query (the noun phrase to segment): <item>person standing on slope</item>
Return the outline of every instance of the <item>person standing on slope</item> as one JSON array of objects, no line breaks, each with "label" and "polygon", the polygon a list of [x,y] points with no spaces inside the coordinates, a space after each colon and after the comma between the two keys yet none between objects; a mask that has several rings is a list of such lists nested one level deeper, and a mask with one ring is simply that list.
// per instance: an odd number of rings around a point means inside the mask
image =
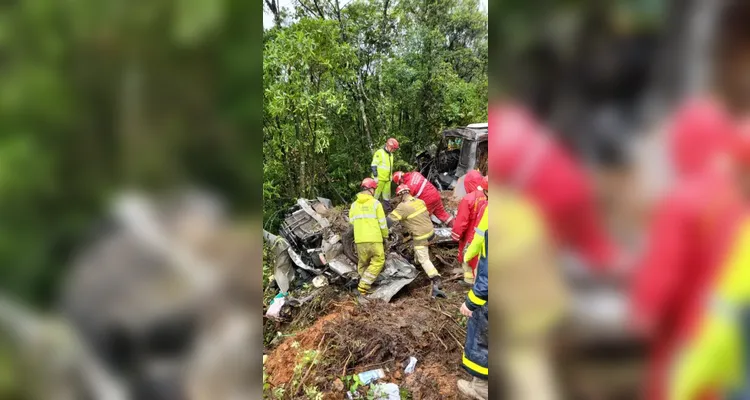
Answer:
[{"label": "person standing on slope", "polygon": [[377,187],[374,193],[375,199],[382,200],[386,203],[387,208],[390,208],[391,186],[391,182],[393,170],[393,154],[399,147],[398,141],[394,138],[389,138],[384,147],[379,149],[374,153],[371,164],[372,174],[373,179],[377,179]]},{"label": "person standing on slope", "polygon": [[467,194],[461,200],[458,207],[458,211],[453,226],[451,234],[452,239],[459,242],[458,259],[463,268],[464,280],[466,284],[473,285],[478,261],[478,257],[473,257],[468,262],[464,262],[464,254],[469,244],[473,240],[475,229],[479,222],[484,209],[487,204],[487,197],[485,193],[487,190],[487,181],[477,170],[471,170],[466,175],[464,179],[464,187]]},{"label": "person standing on slope", "polygon": [[385,252],[384,243],[389,235],[385,213],[381,204],[373,195],[379,184],[372,178],[365,178],[361,184],[362,191],[358,193],[355,202],[351,205],[349,213],[349,220],[353,227],[358,256],[358,271],[360,278],[358,285],[359,292],[363,295],[368,294],[372,285],[384,267],[385,259]]}]

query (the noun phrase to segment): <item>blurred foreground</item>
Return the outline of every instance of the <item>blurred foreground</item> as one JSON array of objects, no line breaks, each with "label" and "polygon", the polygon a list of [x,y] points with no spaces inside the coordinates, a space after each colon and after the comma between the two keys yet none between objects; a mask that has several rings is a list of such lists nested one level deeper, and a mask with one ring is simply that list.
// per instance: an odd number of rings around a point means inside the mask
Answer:
[{"label": "blurred foreground", "polygon": [[[501,5],[491,8],[490,24],[498,23],[495,60],[497,100],[490,107],[490,179],[495,185],[489,196],[519,197],[533,206],[546,227],[531,235],[526,223],[493,209],[491,228],[506,235],[490,248],[499,250],[505,241],[520,245],[508,254],[491,250],[490,273],[494,307],[491,351],[493,360],[503,360],[504,370],[493,369],[493,381],[508,383],[492,392],[510,391],[511,398],[634,399],[744,398],[747,394],[748,346],[746,311],[748,299],[746,233],[749,198],[747,117],[750,111],[750,57],[750,7],[741,1],[612,2],[538,8],[517,6],[513,16],[526,24],[500,23],[506,16]],[[516,342],[509,340],[507,326],[515,310],[529,320],[545,314],[553,322]],[[545,298],[541,280],[563,280],[570,298],[565,309]],[[528,249],[542,237],[551,238],[555,256],[543,262]],[[528,265],[527,271],[540,262],[551,267],[526,280],[506,272],[515,265]],[[523,287],[528,302],[499,288],[507,288],[509,279]],[[529,30],[521,41],[509,29]],[[525,363],[510,357],[523,351]]]},{"label": "blurred foreground", "polygon": [[65,281],[59,314],[38,314],[6,298],[2,302],[0,321],[10,334],[6,337],[12,346],[11,354],[18,360],[16,374],[29,392],[20,398],[67,399],[209,399],[252,398],[257,395],[258,381],[248,378],[261,375],[258,353],[260,291],[253,276],[247,272],[247,260],[260,259],[260,235],[253,224],[243,226],[231,225],[218,199],[201,193],[190,192],[157,200],[140,194],[125,194],[118,197],[109,218],[97,237],[81,251]]}]

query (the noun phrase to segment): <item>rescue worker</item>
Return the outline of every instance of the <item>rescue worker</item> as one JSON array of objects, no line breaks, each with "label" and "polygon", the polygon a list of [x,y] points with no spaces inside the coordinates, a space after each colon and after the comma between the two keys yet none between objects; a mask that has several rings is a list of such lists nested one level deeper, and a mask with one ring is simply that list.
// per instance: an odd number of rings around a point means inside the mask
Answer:
[{"label": "rescue worker", "polygon": [[429,212],[445,224],[449,226],[453,226],[453,218],[449,213],[445,211],[440,194],[436,187],[417,171],[407,172],[398,171],[393,174],[393,182],[399,185],[403,184],[408,185],[411,195],[424,201],[427,207]]},{"label": "rescue worker", "polygon": [[452,239],[459,242],[458,259],[462,266],[463,272],[463,280],[466,284],[473,285],[478,261],[478,257],[473,258],[467,262],[464,262],[464,255],[466,248],[471,242],[474,236],[475,229],[479,222],[483,211],[487,204],[487,199],[485,192],[487,189],[487,181],[477,170],[471,170],[466,175],[464,179],[464,187],[467,194],[460,201],[457,214],[454,222],[451,234]]},{"label": "rescue worker", "polygon": [[356,200],[352,204],[349,211],[349,219],[354,231],[354,240],[357,246],[358,260],[358,272],[360,277],[358,288],[360,294],[365,295],[370,291],[371,286],[383,269],[385,261],[385,253],[384,244],[387,240],[389,234],[386,217],[381,203],[375,199],[374,194],[379,184],[373,178],[365,178],[361,183],[362,191],[357,194]]},{"label": "rescue worker", "polygon": [[710,281],[725,255],[742,213],[742,207],[723,161],[728,140],[732,137],[733,126],[730,117],[721,105],[711,100],[702,99],[690,101],[679,109],[668,132],[670,149],[678,181],[655,209],[645,253],[638,265],[633,278],[631,301],[633,327],[652,342],[646,389],[646,400],[663,400],[667,398],[666,381],[674,365],[676,351],[696,321]]},{"label": "rescue worker", "polygon": [[391,195],[391,182],[393,170],[393,154],[399,147],[398,141],[394,138],[389,138],[384,147],[377,150],[374,154],[371,164],[372,174],[373,178],[377,180],[377,188],[373,196],[377,199],[382,199],[388,207]]},{"label": "rescue worker", "polygon": [[458,388],[461,393],[475,400],[488,400],[488,360],[489,356],[488,335],[489,324],[488,319],[488,257],[487,245],[488,235],[488,219],[487,208],[485,208],[477,228],[477,232],[465,254],[465,259],[467,263],[471,258],[479,257],[479,262],[477,278],[460,309],[461,313],[469,318],[467,325],[467,333],[462,360],[462,366],[472,377],[471,381],[459,379],[457,383]]},{"label": "rescue worker", "polygon": [[573,250],[589,265],[598,270],[604,270],[620,262],[617,251],[604,229],[596,209],[592,189],[584,170],[564,148],[545,132],[545,128],[521,107],[507,104],[490,109],[488,125],[498,132],[490,143],[492,147],[490,169],[493,177],[521,192],[527,199],[535,203],[544,216],[546,224],[558,245]]},{"label": "rescue worker", "polygon": [[717,398],[735,400],[750,398],[750,315],[750,229],[750,220],[747,205],[750,195],[750,130],[745,123],[740,134],[733,137],[730,148],[732,177],[745,206],[730,239],[726,257],[719,264],[716,279],[709,279],[710,291],[702,299],[701,314],[684,339],[680,341],[679,349],[670,364],[670,381],[667,400],[696,400]]},{"label": "rescue worker", "polygon": [[395,210],[389,214],[389,218],[393,221],[399,221],[409,233],[411,235],[414,251],[415,259],[422,267],[432,282],[432,296],[446,298],[446,294],[441,289],[440,273],[439,273],[429,258],[429,242],[434,236],[434,229],[425,203],[421,200],[411,196],[408,186],[402,184],[398,186],[396,192],[399,202]]},{"label": "rescue worker", "polygon": [[[508,392],[506,397],[512,400],[556,400],[560,396],[554,375],[552,343],[554,331],[565,318],[569,310],[570,297],[558,263],[557,250],[553,230],[548,227],[547,215],[537,201],[521,187],[513,184],[505,176],[493,174],[493,195],[487,192],[488,202],[482,219],[487,219],[490,202],[493,207],[492,218],[484,222],[480,221],[471,244],[464,255],[465,261],[477,253],[476,241],[481,241],[480,234],[491,225],[494,239],[489,243],[489,236],[485,234],[485,249],[492,248],[492,267],[493,303],[493,314],[500,319],[498,326],[502,326],[502,333],[497,335],[499,342],[492,345],[493,359],[501,361],[499,367],[503,372],[503,381],[507,383]],[[517,128],[497,125],[504,122],[491,114],[489,131],[508,131],[512,134]],[[480,281],[482,262],[481,256],[472,294],[482,301],[482,291],[476,287]],[[491,169],[495,167],[499,152],[503,152],[493,140],[490,147]],[[497,107],[490,107],[491,113],[496,112]],[[496,377],[499,368],[494,368]],[[497,140],[498,133],[492,133]]]}]

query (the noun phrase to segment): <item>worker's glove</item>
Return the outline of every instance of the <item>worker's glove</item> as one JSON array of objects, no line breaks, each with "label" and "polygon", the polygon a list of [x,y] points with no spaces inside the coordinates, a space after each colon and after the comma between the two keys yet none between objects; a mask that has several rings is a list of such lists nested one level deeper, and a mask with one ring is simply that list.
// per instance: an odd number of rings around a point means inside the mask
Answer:
[{"label": "worker's glove", "polygon": [[439,288],[437,286],[433,285],[432,290],[432,297],[435,298],[439,297],[442,298],[447,298],[447,296],[445,292]]},{"label": "worker's glove", "polygon": [[345,289],[350,290],[356,289],[357,288],[359,283],[359,279],[356,277],[351,279],[344,285]]},{"label": "worker's glove", "polygon": [[376,178],[378,177],[377,168],[376,166],[371,166],[372,172],[373,177]]},{"label": "worker's glove", "polygon": [[438,275],[437,277],[433,278],[432,281],[432,297],[434,298],[439,297],[443,298],[447,298],[447,297],[446,293],[442,290],[441,289],[441,281]]}]

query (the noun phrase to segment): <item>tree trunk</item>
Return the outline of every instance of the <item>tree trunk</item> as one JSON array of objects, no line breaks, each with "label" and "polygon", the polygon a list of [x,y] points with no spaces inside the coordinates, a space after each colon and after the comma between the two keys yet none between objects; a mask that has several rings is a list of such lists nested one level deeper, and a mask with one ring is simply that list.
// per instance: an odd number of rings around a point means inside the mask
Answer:
[{"label": "tree trunk", "polygon": [[357,88],[359,92],[357,97],[359,102],[361,116],[363,121],[363,124],[367,140],[368,146],[371,152],[374,150],[372,137],[368,120],[366,113],[365,102],[366,97],[360,80],[358,78],[357,84]]}]

